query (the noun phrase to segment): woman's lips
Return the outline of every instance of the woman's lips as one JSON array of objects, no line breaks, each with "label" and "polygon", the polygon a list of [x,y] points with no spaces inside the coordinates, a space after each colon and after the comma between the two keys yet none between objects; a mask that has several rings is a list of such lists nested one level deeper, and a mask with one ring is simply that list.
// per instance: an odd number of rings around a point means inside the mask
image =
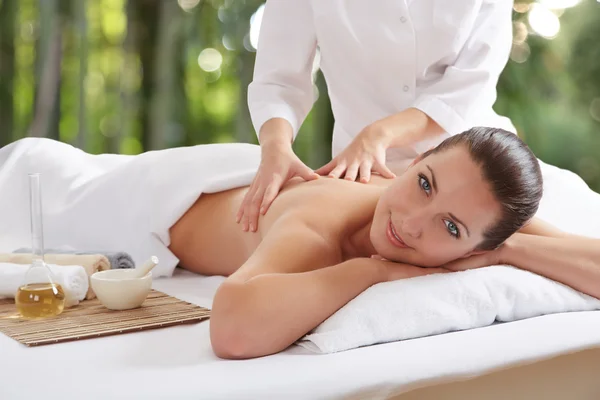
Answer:
[{"label": "woman's lips", "polygon": [[392,223],[391,218],[390,218],[386,232],[388,239],[395,247],[404,248],[409,248],[409,247],[401,238],[397,233]]}]

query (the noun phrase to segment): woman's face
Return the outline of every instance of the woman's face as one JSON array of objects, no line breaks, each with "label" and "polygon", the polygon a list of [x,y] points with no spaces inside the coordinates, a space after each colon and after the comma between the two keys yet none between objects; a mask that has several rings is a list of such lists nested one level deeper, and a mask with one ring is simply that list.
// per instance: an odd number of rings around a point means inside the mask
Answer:
[{"label": "woman's face", "polygon": [[483,239],[483,235],[487,228],[494,224],[500,214],[500,206],[493,196],[488,184],[483,178],[480,168],[472,161],[466,149],[461,145],[433,154],[423,159],[418,159],[384,192],[377,205],[370,233],[371,242],[379,255],[389,260],[427,267],[438,266],[471,254],[473,250]]}]

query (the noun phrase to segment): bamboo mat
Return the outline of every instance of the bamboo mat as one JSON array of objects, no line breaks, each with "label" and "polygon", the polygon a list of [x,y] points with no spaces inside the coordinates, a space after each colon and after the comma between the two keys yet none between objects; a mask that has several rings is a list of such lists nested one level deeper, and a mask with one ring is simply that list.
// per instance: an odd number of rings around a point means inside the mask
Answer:
[{"label": "bamboo mat", "polygon": [[57,317],[38,320],[25,320],[20,318],[13,299],[0,300],[0,332],[28,346],[36,346],[122,334],[189,323],[197,323],[209,318],[210,310],[191,304],[157,291],[152,290],[141,307],[136,309],[121,311],[112,311],[102,306],[98,299],[86,300],[76,306],[65,310]]}]

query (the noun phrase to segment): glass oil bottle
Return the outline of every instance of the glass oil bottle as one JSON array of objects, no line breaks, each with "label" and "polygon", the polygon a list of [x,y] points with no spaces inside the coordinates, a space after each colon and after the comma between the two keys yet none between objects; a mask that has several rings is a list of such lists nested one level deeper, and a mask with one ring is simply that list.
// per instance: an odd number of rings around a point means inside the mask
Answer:
[{"label": "glass oil bottle", "polygon": [[27,270],[25,277],[15,296],[15,302],[20,315],[26,319],[38,319],[56,316],[62,313],[65,303],[65,294],[63,288],[57,282],[52,272],[44,260],[43,218],[40,173],[29,174],[31,228],[33,257],[31,266]]}]

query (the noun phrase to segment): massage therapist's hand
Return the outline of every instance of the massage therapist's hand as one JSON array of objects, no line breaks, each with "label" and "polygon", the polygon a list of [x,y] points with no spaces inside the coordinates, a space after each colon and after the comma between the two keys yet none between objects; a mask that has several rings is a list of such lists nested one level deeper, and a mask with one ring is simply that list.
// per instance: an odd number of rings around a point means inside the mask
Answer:
[{"label": "massage therapist's hand", "polygon": [[355,181],[359,178],[360,182],[365,183],[369,182],[372,171],[379,173],[382,176],[390,179],[395,177],[394,173],[389,170],[385,164],[386,158],[386,151],[390,144],[390,140],[388,134],[380,123],[374,123],[363,129],[346,148],[331,161],[327,164],[317,170],[316,173],[334,178],[340,178],[343,174],[345,179]]},{"label": "massage therapist's hand", "polygon": [[343,175],[346,179],[354,181],[358,177],[361,183],[369,182],[372,170],[387,178],[393,178],[394,174],[385,165],[387,149],[411,146],[421,141],[439,137],[444,131],[436,122],[421,110],[414,108],[409,108],[375,122],[363,129],[348,146],[330,162],[316,171],[318,174],[338,178]]},{"label": "massage therapist's hand", "polygon": [[261,162],[256,175],[247,193],[244,198],[237,214],[237,224],[241,221],[243,230],[255,232],[258,226],[259,213],[264,215],[273,201],[276,197],[281,189],[284,183],[293,177],[298,176],[306,180],[313,180],[320,177],[300,160],[293,151],[291,144],[277,143],[262,145],[262,151]]}]

